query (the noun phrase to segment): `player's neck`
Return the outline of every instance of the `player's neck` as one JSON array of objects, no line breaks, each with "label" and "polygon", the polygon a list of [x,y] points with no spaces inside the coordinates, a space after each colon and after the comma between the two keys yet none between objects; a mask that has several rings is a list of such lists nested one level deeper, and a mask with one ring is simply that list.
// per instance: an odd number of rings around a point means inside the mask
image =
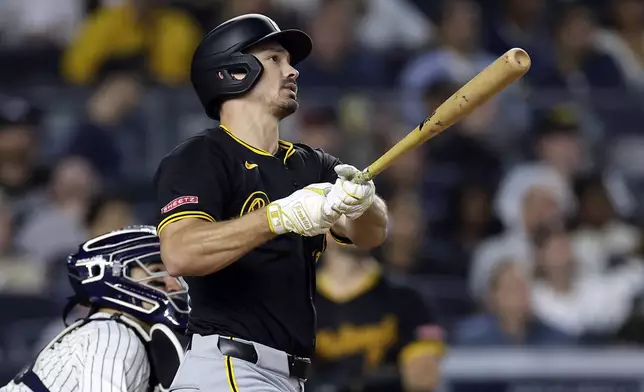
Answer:
[{"label": "player's neck", "polygon": [[366,265],[354,261],[348,264],[355,264],[347,268],[335,266],[325,266],[318,275],[317,289],[320,294],[335,302],[342,303],[358,297],[367,292],[377,284],[379,275],[378,265],[367,262]]},{"label": "player's neck", "polygon": [[336,259],[329,262],[319,271],[320,277],[333,291],[346,289],[350,290],[355,286],[361,285],[364,280],[369,278],[378,272],[378,265],[367,260],[359,262],[352,260],[342,260]]},{"label": "player's neck", "polygon": [[220,123],[224,126],[235,136],[249,145],[275,155],[278,149],[279,127],[279,120],[273,115],[244,106],[231,106],[226,112],[222,112]]}]

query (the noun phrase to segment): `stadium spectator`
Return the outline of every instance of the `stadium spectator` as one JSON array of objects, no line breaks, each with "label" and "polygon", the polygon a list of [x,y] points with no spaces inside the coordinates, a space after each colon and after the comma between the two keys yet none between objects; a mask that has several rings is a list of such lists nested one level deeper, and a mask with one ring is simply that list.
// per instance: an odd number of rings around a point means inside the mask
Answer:
[{"label": "stadium spectator", "polygon": [[552,56],[551,42],[546,23],[546,3],[542,0],[502,0],[500,12],[494,14],[486,30],[485,46],[492,53],[499,56],[512,48],[519,47],[524,49],[531,54],[533,68],[543,62],[544,56]]},{"label": "stadium spectator", "polygon": [[[329,0],[324,2],[309,25],[307,31],[315,44],[310,57],[298,65],[299,77],[297,83],[304,87],[330,88],[342,86],[344,88],[362,88],[375,89],[384,87],[393,77],[387,72],[383,59],[378,55],[360,46],[356,41],[355,26],[359,11],[357,2],[340,0]],[[307,93],[304,88],[303,94]]]},{"label": "stadium spectator", "polygon": [[563,225],[576,206],[573,193],[567,182],[551,167],[541,164],[525,164],[516,166],[507,173],[498,190],[494,203],[495,210],[504,227],[504,232],[481,243],[476,249],[472,260],[470,276],[470,288],[477,299],[483,292],[485,282],[484,278],[495,264],[497,260],[511,254],[521,262],[532,262],[534,255],[534,238],[542,227],[553,225]]},{"label": "stadium spectator", "polygon": [[388,229],[388,242],[381,247],[381,258],[391,270],[399,272],[411,272],[418,268],[422,260],[421,248],[425,234],[425,230],[424,223],[425,221],[420,199],[417,194],[402,191],[398,193],[389,200],[388,199],[390,226]]},{"label": "stadium spectator", "polygon": [[340,140],[343,131],[339,123],[338,115],[335,109],[326,105],[322,107],[308,108],[302,108],[302,112],[298,117],[296,133],[296,139],[300,142],[311,146],[315,146],[337,157],[342,157],[342,144]]},{"label": "stadium spectator", "polygon": [[88,162],[81,158],[75,157],[69,157],[61,161],[54,169],[48,191],[34,210],[27,218],[23,226],[17,234],[17,245],[25,249],[34,260],[41,263],[49,263],[56,260],[60,255],[70,251],[79,243],[84,241],[87,237],[83,222],[91,198],[100,187],[100,181]]},{"label": "stadium spectator", "polygon": [[[502,161],[486,141],[486,134],[493,130],[491,124],[498,114],[494,105],[487,105],[476,111],[466,119],[450,128],[450,131],[440,135],[434,139],[424,147],[426,158],[432,171],[438,171],[446,173],[443,177],[451,177],[450,184],[458,182],[463,177],[480,178],[495,184],[499,181],[502,171]],[[447,80],[438,80],[427,86],[424,93],[425,113],[432,113],[458,89],[457,85]]]},{"label": "stadium spectator", "polygon": [[38,190],[44,185],[48,178],[48,170],[40,166],[38,160],[38,128],[41,121],[42,113],[40,109],[36,108],[26,100],[3,95],[0,99],[0,189],[9,197],[17,202],[26,197],[30,193]]},{"label": "stadium spectator", "polygon": [[91,238],[135,224],[131,205],[127,199],[115,195],[103,194],[93,198],[87,210],[84,221],[87,232],[87,237]]},{"label": "stadium spectator", "polygon": [[492,208],[493,187],[481,178],[467,177],[447,195],[447,207],[443,218],[432,224],[429,232],[423,240],[423,249],[421,253],[429,259],[422,267],[422,272],[438,275],[446,275],[466,279],[470,271],[470,264],[474,250],[487,238],[500,233],[501,229],[500,222],[494,216]]},{"label": "stadium spectator", "polygon": [[[619,68],[611,58],[594,47],[593,38],[597,30],[593,12],[587,7],[578,3],[574,3],[565,6],[557,12],[552,27],[555,46],[555,56],[549,66],[532,70],[526,79],[541,90],[541,99],[551,105],[573,102],[579,106],[581,115],[599,123],[608,129],[624,132],[630,129],[627,125],[639,117],[630,104],[608,109],[606,102],[621,100],[628,103],[629,97],[624,78]],[[593,137],[601,138],[600,134]]]},{"label": "stadium spectator", "polygon": [[427,46],[435,37],[435,25],[416,8],[414,4],[404,0],[361,0],[364,10],[358,24],[356,33],[359,42],[368,49],[380,52],[400,52],[409,53]]},{"label": "stadium spectator", "polygon": [[[432,22],[412,3],[406,0],[357,0],[362,10],[361,16],[357,22],[356,36],[359,42],[368,49],[378,51],[397,52],[407,53],[425,46],[434,38],[435,28]],[[294,10],[305,18],[312,18],[326,0],[273,0],[273,3],[284,9]]]},{"label": "stadium spectator", "polygon": [[231,18],[245,14],[257,13],[261,14],[270,15],[273,20],[280,26],[285,26],[294,27],[302,22],[291,8],[287,7],[280,7],[275,0],[248,0],[244,1],[232,0],[219,1],[215,4],[206,2],[205,5],[214,11],[214,16],[210,22],[206,24],[206,29],[209,30],[215,27],[221,23]]},{"label": "stadium spectator", "polygon": [[55,1],[45,0],[5,0],[0,3],[0,46],[15,48],[26,48],[37,49],[48,46],[63,47],[71,40],[84,16],[84,0],[59,0]]},{"label": "stadium spectator", "polygon": [[452,339],[456,346],[482,347],[525,346],[568,346],[576,343],[573,337],[546,325],[532,312],[530,296],[531,275],[529,270],[525,268],[526,263],[500,260],[491,271],[485,297],[485,303],[486,313],[473,316],[461,322],[456,328]]},{"label": "stadium spectator", "polygon": [[[420,192],[423,180],[429,169],[425,161],[425,154],[422,148],[418,148],[409,151],[392,163],[390,167],[376,178],[376,183],[379,187],[379,192],[386,200],[390,200],[400,193],[407,193],[414,194]],[[378,128],[371,142],[375,151],[370,155],[382,151],[386,151],[395,145],[405,133],[409,131],[400,125],[400,123],[392,119],[382,118],[373,127]],[[365,164],[372,163],[370,161]]]},{"label": "stadium spectator", "polygon": [[317,292],[316,303],[318,319],[318,331],[314,365],[314,371],[317,385],[311,385],[312,390],[325,391],[321,386],[326,384],[334,386],[340,390],[381,391],[397,392],[434,390],[440,381],[438,370],[445,349],[442,330],[435,317],[415,291],[410,288],[392,282],[382,271],[375,259],[355,248],[329,243],[317,275]]},{"label": "stadium spectator", "polygon": [[140,102],[144,87],[137,71],[125,69],[110,71],[103,79],[94,91],[87,103],[86,110],[86,117],[72,137],[66,154],[82,157],[92,164],[93,168],[106,180],[113,182],[123,178],[125,174],[123,170],[123,161],[124,147],[127,143],[122,141],[124,137],[124,125],[134,110]]},{"label": "stadium spectator", "polygon": [[[82,221],[84,238],[86,240],[136,223],[133,214],[131,205],[127,199],[117,194],[107,193],[100,193],[92,197],[88,205]],[[46,275],[50,277],[47,289],[52,296],[58,298],[65,298],[73,294],[68,283],[68,271],[60,266],[65,264],[68,254],[64,249],[62,252],[51,257],[50,265],[47,266],[47,273]],[[80,312],[86,311],[85,307],[80,307]]]},{"label": "stadium spectator", "polygon": [[573,108],[566,106],[560,106],[549,109],[538,115],[533,136],[529,141],[537,161],[548,165],[557,170],[562,177],[571,185],[574,178],[586,169],[585,145],[581,129]]},{"label": "stadium spectator", "polygon": [[635,227],[623,221],[617,213],[608,191],[604,184],[604,177],[600,174],[585,176],[576,180],[575,188],[579,205],[576,228],[572,235],[572,244],[575,254],[579,256],[578,261],[578,274],[601,275],[608,271],[612,265],[621,264],[636,252],[642,240],[640,231]]},{"label": "stadium spectator", "polygon": [[188,79],[192,54],[201,37],[201,30],[189,15],[167,5],[167,0],[128,0],[122,4],[111,7],[100,8],[92,15],[88,17],[64,54],[62,61],[62,72],[65,79],[70,83],[86,85],[95,81],[105,63],[110,60],[143,56],[146,60],[147,70],[153,79],[163,84],[174,85],[186,83]]},{"label": "stadium spectator", "polygon": [[[465,276],[463,269],[469,265],[469,260],[463,260],[461,249],[453,249],[459,246],[449,242],[452,235],[443,225],[449,225],[448,221],[452,219],[461,219],[452,215],[455,203],[454,194],[458,192],[458,188],[470,179],[476,178],[494,188],[502,174],[502,161],[485,140],[485,134],[491,130],[490,123],[495,110],[493,106],[484,106],[467,119],[453,126],[450,130],[436,137],[422,148],[423,160],[419,165],[427,173],[422,178],[421,194],[431,234],[426,237],[428,242],[423,253],[430,256],[430,265],[424,267],[436,267],[435,273],[441,271]],[[427,87],[424,93],[424,101],[427,113],[431,113],[457,90],[457,85],[448,80],[439,79]],[[449,260],[452,256],[457,259]]]},{"label": "stadium spectator", "polygon": [[644,290],[644,267],[641,260],[633,261],[611,271],[590,276],[581,274],[579,268],[579,260],[573,253],[570,236],[564,229],[545,229],[536,238],[536,279],[533,289],[533,302],[535,313],[546,323],[571,335],[591,341],[612,336],[626,321],[633,310],[634,299]]},{"label": "stadium spectator", "polygon": [[[400,103],[407,123],[415,126],[427,116],[422,97],[425,89],[437,81],[447,78],[459,86],[464,84],[495,60],[495,56],[485,51],[481,46],[482,18],[480,6],[471,0],[453,0],[444,3],[438,26],[437,46],[411,59],[402,71],[400,81],[404,98]],[[507,134],[515,135],[525,129],[528,113],[524,100],[520,98],[522,94],[518,84],[509,88],[489,102],[487,109],[496,112],[494,128],[495,132],[487,137],[504,146]]]},{"label": "stadium spectator", "polygon": [[600,29],[595,36],[595,43],[599,50],[610,56],[613,61],[617,64],[629,85],[640,90],[644,90],[644,4],[638,0],[613,0],[608,3],[610,22],[609,28]]},{"label": "stadium spectator", "polygon": [[0,192],[0,293],[29,294],[35,295],[42,291],[46,281],[46,274],[43,274],[37,263],[33,263],[24,250],[18,248],[14,242],[14,223],[8,198]]}]

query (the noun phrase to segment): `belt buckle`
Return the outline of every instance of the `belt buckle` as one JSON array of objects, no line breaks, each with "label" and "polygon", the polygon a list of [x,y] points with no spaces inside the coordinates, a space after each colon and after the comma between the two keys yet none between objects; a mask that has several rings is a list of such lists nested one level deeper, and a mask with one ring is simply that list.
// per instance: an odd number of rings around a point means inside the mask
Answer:
[{"label": "belt buckle", "polygon": [[310,364],[311,362],[310,358],[303,357],[293,356],[294,360],[305,362]]},{"label": "belt buckle", "polygon": [[[310,358],[300,357],[294,355],[290,355],[291,359],[291,367],[295,367],[296,366],[296,362],[299,362],[303,364],[303,366],[307,366],[311,364],[311,362]],[[308,381],[308,376],[307,378],[303,378],[297,377],[304,382]],[[306,369],[304,373],[308,374],[308,369]]]}]

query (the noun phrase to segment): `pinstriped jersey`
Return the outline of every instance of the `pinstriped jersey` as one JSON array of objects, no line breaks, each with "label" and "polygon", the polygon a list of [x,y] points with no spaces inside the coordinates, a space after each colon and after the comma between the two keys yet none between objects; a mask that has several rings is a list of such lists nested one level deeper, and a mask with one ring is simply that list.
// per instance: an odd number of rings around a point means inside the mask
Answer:
[{"label": "pinstriped jersey", "polygon": [[[52,392],[143,392],[148,390],[151,369],[144,344],[132,329],[114,320],[98,320],[86,324],[70,332],[41,352],[34,365],[33,370],[47,388]],[[17,385],[12,382],[0,389],[1,392],[31,392],[23,383]],[[96,313],[89,318],[109,318],[112,314]]]},{"label": "pinstriped jersey", "polygon": [[[315,344],[315,263],[325,247],[325,236],[306,237],[291,233],[281,235],[249,252],[233,264],[213,274],[197,277],[184,277],[190,288],[191,310],[188,331],[204,335],[219,334],[257,342],[298,356],[309,357]],[[224,127],[208,130],[184,142],[162,160],[155,176],[159,214],[157,227],[160,234],[170,223],[187,218],[196,218],[211,222],[231,220],[260,209],[313,183],[335,182],[337,176],[333,168],[341,162],[328,154],[304,145],[280,141],[278,152],[274,154],[252,147],[236,137]]]}]

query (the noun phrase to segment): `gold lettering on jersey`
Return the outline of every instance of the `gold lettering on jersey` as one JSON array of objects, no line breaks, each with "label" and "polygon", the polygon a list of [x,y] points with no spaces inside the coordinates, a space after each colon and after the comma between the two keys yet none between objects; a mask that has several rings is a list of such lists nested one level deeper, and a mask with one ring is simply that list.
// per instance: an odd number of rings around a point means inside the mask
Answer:
[{"label": "gold lettering on jersey", "polygon": [[387,352],[396,342],[398,338],[398,320],[396,316],[392,315],[385,315],[381,322],[374,324],[356,325],[345,323],[341,324],[336,331],[324,329],[320,330],[317,335],[316,351],[316,355],[326,360],[332,361],[356,355],[363,355],[365,368],[370,369],[378,367],[382,362]]},{"label": "gold lettering on jersey", "polygon": [[258,210],[267,206],[270,202],[269,198],[268,198],[267,194],[261,191],[256,191],[251,193],[246,200],[243,205],[240,213],[240,217],[245,215],[253,211]]}]

